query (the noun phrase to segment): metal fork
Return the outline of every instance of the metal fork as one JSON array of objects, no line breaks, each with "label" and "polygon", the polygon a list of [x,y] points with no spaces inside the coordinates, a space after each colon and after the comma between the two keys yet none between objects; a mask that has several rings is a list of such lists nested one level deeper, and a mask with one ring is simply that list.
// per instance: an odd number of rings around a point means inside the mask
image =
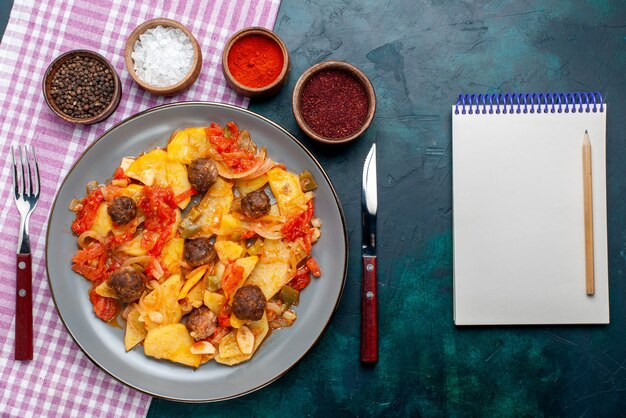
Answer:
[{"label": "metal fork", "polygon": [[25,145],[18,148],[18,156],[16,160],[16,149],[12,146],[14,196],[17,208],[20,214],[20,234],[18,240],[18,247],[16,265],[16,318],[15,341],[15,360],[29,360],[33,358],[32,294],[32,267],[29,231],[29,219],[38,201],[40,193],[40,179],[38,166],[34,148],[30,147],[32,154],[32,164],[29,155],[29,147]]}]

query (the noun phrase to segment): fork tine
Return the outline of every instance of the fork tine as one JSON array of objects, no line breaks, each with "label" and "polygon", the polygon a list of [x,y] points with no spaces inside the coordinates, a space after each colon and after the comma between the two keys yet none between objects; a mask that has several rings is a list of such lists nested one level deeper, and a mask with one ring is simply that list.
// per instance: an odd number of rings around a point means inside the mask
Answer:
[{"label": "fork tine", "polygon": [[11,149],[13,168],[13,178],[14,190],[15,198],[18,199],[20,194],[19,187],[19,181],[18,172],[15,155],[15,148],[12,144]]},{"label": "fork tine", "polygon": [[26,147],[23,146],[19,147],[20,160],[22,175],[22,192],[23,196],[28,194],[27,185],[27,180],[29,177],[29,175],[27,179],[26,172],[26,167],[28,166],[28,162],[27,157],[25,154],[25,148]]},{"label": "fork tine", "polygon": [[34,167],[35,175],[37,186],[35,195],[38,199],[40,192],[40,177],[37,159],[35,149],[35,147],[31,146],[31,150],[33,155]]},{"label": "fork tine", "polygon": [[31,165],[29,157],[29,147],[28,145],[24,145],[24,153],[27,172],[27,176],[28,180],[29,188],[28,190],[29,196],[33,196],[34,192],[33,179],[31,175]]}]

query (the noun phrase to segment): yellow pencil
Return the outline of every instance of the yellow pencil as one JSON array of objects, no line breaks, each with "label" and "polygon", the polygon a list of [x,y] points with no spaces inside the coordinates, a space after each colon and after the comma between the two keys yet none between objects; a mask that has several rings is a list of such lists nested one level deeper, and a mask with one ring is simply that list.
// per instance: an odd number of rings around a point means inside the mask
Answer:
[{"label": "yellow pencil", "polygon": [[592,182],[591,146],[587,130],[586,129],[582,148],[583,162],[583,182],[584,204],[585,245],[586,279],[586,291],[587,295],[594,295],[595,291],[594,276],[594,251],[593,228],[593,207]]}]

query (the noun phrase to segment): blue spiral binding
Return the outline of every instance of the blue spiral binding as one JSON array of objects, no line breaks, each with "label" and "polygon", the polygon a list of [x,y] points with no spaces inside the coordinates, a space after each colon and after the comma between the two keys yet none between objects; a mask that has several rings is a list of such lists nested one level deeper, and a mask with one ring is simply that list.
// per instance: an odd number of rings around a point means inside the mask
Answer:
[{"label": "blue spiral binding", "polygon": [[493,94],[459,94],[454,110],[455,114],[478,114],[536,113],[575,113],[604,112],[604,101],[600,92],[555,93],[515,93]]}]

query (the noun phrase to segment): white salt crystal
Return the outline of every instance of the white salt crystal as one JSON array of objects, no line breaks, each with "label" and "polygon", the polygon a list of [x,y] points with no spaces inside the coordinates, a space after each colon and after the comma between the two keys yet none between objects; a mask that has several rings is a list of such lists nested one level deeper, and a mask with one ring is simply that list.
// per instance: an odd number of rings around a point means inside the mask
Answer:
[{"label": "white salt crystal", "polygon": [[190,71],[193,63],[194,53],[191,41],[187,35],[178,28],[158,26],[140,35],[134,46],[131,56],[134,61],[134,70],[141,80],[155,87],[165,87],[173,85],[181,81]]}]

